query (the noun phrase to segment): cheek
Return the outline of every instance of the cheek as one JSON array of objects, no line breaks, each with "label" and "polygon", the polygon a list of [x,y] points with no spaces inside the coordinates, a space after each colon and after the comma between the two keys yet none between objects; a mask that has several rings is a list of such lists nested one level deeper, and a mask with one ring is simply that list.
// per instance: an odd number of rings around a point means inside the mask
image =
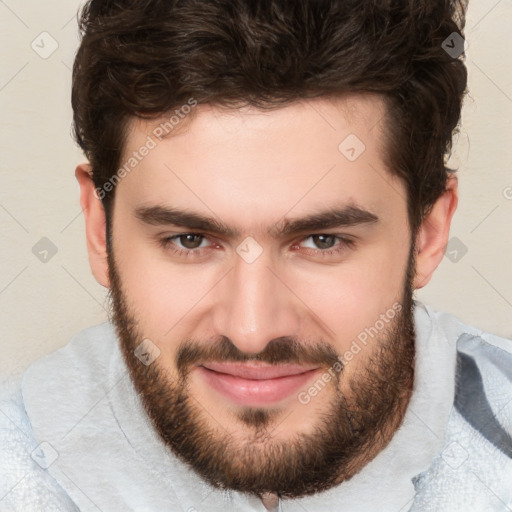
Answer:
[{"label": "cheek", "polygon": [[392,248],[382,247],[375,248],[358,258],[328,269],[316,268],[296,276],[292,286],[296,294],[301,297],[310,309],[325,327],[327,336],[336,344],[336,349],[340,354],[349,348],[353,340],[367,328],[374,326],[381,316],[394,311],[393,305],[401,302],[408,258],[408,248],[404,246],[397,251],[396,246]]},{"label": "cheek", "polygon": [[190,331],[190,323],[196,311],[201,308],[201,303],[208,295],[209,290],[212,290],[216,281],[213,267],[208,268],[189,264],[177,265],[166,258],[163,250],[145,241],[139,241],[134,237],[130,239],[121,237],[115,248],[117,266],[120,274],[124,293],[128,300],[130,309],[139,322],[139,329],[146,337],[162,340],[169,337],[175,338],[185,331]]}]

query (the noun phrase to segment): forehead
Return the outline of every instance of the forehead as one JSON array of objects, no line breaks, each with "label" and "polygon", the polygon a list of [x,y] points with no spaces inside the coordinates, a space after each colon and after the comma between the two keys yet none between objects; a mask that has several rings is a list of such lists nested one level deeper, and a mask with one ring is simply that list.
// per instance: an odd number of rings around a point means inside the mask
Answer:
[{"label": "forehead", "polygon": [[[131,162],[135,164],[118,184],[115,195],[136,207],[161,204],[217,216],[240,227],[256,215],[261,223],[276,221],[275,216],[294,210],[297,214],[324,207],[354,204],[378,211],[393,203],[402,203],[404,216],[406,199],[403,184],[385,169],[383,161],[384,143],[383,130],[386,107],[383,99],[376,95],[352,95],[335,99],[324,98],[297,102],[280,108],[265,110],[249,107],[230,109],[209,105],[198,105],[176,114],[170,113],[155,121],[133,120],[130,125],[121,165]],[[161,136],[167,128],[169,136]]]}]

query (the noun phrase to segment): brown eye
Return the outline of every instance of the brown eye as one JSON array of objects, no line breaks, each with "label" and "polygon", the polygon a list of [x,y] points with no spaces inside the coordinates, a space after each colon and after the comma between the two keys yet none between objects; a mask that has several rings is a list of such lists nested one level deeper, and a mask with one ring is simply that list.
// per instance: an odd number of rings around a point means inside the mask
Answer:
[{"label": "brown eye", "polygon": [[178,239],[183,247],[187,249],[195,249],[199,247],[204,237],[202,235],[190,233],[179,235]]},{"label": "brown eye", "polygon": [[312,235],[311,237],[316,246],[320,249],[328,249],[332,248],[336,241],[336,236],[332,235],[318,234],[320,235]]}]

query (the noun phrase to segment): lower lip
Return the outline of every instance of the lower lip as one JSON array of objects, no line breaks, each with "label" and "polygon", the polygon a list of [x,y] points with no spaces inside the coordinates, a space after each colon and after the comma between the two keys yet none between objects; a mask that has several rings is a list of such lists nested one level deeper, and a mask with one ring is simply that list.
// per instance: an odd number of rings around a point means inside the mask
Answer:
[{"label": "lower lip", "polygon": [[249,406],[263,406],[272,404],[281,401],[305,386],[317,370],[311,370],[300,374],[269,379],[262,380],[246,379],[228,374],[221,373],[210,370],[201,366],[196,368],[199,373],[211,387],[238,405]]}]

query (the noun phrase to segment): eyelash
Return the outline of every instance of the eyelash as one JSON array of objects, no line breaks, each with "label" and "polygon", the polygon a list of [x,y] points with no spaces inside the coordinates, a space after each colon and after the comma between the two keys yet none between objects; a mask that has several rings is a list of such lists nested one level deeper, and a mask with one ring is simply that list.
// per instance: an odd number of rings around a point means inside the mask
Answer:
[{"label": "eyelash", "polygon": [[[188,258],[193,257],[201,257],[205,249],[209,249],[211,247],[207,247],[192,249],[183,249],[177,248],[173,241],[187,235],[196,235],[205,239],[209,238],[200,233],[186,232],[159,239],[159,244],[163,249],[168,250],[170,249],[175,256]],[[340,243],[333,248],[321,250],[323,249],[308,249],[308,253],[313,250],[314,255],[319,255],[322,257],[326,257],[340,254],[343,250],[352,249],[355,245],[355,240],[346,236],[322,233],[315,233],[302,238],[298,243],[294,243],[294,247],[314,236],[332,236]]]}]

